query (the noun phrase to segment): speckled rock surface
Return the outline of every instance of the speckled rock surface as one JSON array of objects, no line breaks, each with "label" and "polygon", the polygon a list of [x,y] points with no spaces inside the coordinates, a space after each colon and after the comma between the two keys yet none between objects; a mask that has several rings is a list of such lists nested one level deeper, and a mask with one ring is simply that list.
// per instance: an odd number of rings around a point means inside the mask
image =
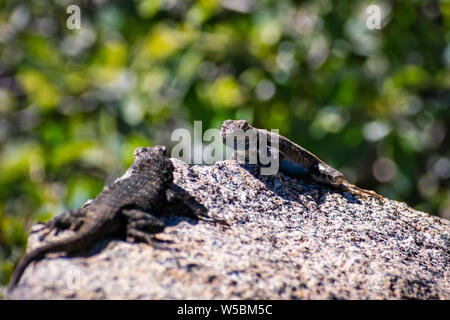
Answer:
[{"label": "speckled rock surface", "polygon": [[[108,239],[98,243],[82,256],[68,257],[50,256],[27,269],[19,286],[6,297],[12,299],[247,299],[404,299],[408,298],[429,299],[450,299],[450,222],[412,209],[404,204],[386,199],[384,204],[375,199],[359,200],[346,193],[335,192],[309,182],[279,174],[275,177],[254,177],[251,168],[245,168],[232,161],[219,162],[211,166],[194,166],[190,168],[181,161],[172,159],[176,167],[175,182],[196,197],[197,201],[208,209],[209,215],[224,219],[230,224],[230,228],[184,218],[169,217],[165,220],[170,226],[157,238],[171,241],[170,250],[155,249],[145,244],[131,244],[120,240]],[[29,247],[40,245],[37,232],[30,237]]]}]

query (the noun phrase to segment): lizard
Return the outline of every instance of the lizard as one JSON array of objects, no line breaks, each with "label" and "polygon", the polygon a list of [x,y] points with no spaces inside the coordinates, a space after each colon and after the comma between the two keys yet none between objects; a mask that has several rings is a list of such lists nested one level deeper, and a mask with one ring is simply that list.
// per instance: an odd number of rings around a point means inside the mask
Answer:
[{"label": "lizard", "polygon": [[71,229],[77,232],[72,236],[43,245],[31,251],[22,258],[15,269],[10,281],[9,288],[13,288],[18,284],[23,273],[30,263],[44,258],[47,253],[62,252],[69,254],[82,251],[100,239],[119,234],[125,235],[128,242],[145,242],[158,248],[157,239],[152,235],[164,230],[165,224],[157,217],[164,203],[181,200],[187,204],[197,217],[210,222],[224,222],[210,218],[197,207],[192,205],[193,199],[185,192],[173,183],[173,174],[174,168],[172,163],[165,155],[167,149],[163,146],[147,147],[137,148],[134,153],[134,162],[124,175],[105,187],[96,198],[88,202],[80,209],[65,212],[50,219],[44,226],[50,230],[41,237],[40,241],[53,230]]},{"label": "lizard", "polygon": [[[221,130],[221,135],[223,143],[235,150],[232,158],[236,160],[240,153],[244,158],[248,160],[249,152],[256,151],[260,142],[261,137],[265,135],[269,151],[276,160],[275,155],[279,156],[279,169],[286,174],[290,175],[307,177],[317,183],[355,195],[363,198],[374,197],[382,201],[383,197],[371,190],[366,190],[358,187],[348,181],[342,173],[327,164],[312,153],[285,137],[276,133],[268,131],[264,129],[259,129],[252,126],[245,120],[224,120]],[[253,146],[249,143],[249,139],[244,140],[243,143],[237,143],[233,138],[241,136],[248,137],[250,136],[255,133],[257,145]],[[274,141],[278,141],[277,145]]]}]

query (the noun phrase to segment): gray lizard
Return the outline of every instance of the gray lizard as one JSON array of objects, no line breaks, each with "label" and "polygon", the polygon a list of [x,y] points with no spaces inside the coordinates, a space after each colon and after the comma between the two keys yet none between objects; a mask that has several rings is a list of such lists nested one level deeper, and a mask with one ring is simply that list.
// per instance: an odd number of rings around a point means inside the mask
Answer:
[{"label": "gray lizard", "polygon": [[127,240],[131,242],[137,241],[159,246],[153,235],[164,230],[165,224],[157,217],[166,201],[184,200],[198,218],[212,222],[221,222],[208,217],[201,209],[193,205],[194,200],[188,194],[172,183],[174,166],[171,161],[165,156],[166,148],[162,146],[157,146],[152,148],[136,148],[134,155],[135,159],[132,165],[123,177],[106,186],[98,196],[87,204],[83,208],[63,213],[53,218],[44,225],[50,229],[42,238],[53,230],[71,229],[77,232],[71,237],[46,244],[33,250],[24,256],[17,266],[10,280],[10,288],[16,286],[26,268],[31,262],[41,259],[48,253],[55,252],[75,253],[86,249],[100,239],[120,233],[125,235]]},{"label": "gray lizard", "polygon": [[[373,197],[382,200],[382,197],[373,191],[362,189],[352,184],[344,177],[342,173],[327,164],[312,153],[279,134],[267,131],[268,130],[254,128],[244,120],[225,120],[222,126],[221,133],[223,143],[236,150],[233,156],[236,160],[239,153],[243,154],[244,159],[249,159],[249,152],[258,151],[260,139],[264,135],[267,141],[267,146],[270,152],[278,155],[279,166],[280,170],[290,175],[304,176],[318,183],[350,193],[364,198],[369,197]],[[239,143],[233,138],[239,136],[244,137],[248,137],[255,133],[257,138],[256,140],[258,144],[252,146],[248,139],[244,140],[243,143]],[[275,139],[279,143],[275,151],[275,148]]]}]

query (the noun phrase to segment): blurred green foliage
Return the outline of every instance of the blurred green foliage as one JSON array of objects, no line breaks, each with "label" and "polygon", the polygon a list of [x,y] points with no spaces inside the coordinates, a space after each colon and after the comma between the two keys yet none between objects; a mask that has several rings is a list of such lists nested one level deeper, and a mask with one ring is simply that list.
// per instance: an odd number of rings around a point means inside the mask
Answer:
[{"label": "blurred green foliage", "polygon": [[[69,208],[78,207],[98,193],[103,185],[119,175],[131,163],[134,147],[158,144],[174,145],[169,136],[173,129],[192,126],[194,120],[203,120],[203,130],[213,127],[219,128],[224,119],[247,119],[258,127],[275,128],[343,172],[360,186],[376,190],[385,196],[402,201],[432,214],[450,217],[450,155],[449,151],[450,61],[450,1],[341,1],[171,0],[116,1],[36,0],[0,0],[0,281],[5,284],[15,263],[23,252],[29,228],[35,220],[42,221]],[[366,25],[368,4],[379,4],[383,17],[382,30],[369,30]],[[67,7],[76,3],[81,9],[81,30],[70,30],[66,27]]]}]

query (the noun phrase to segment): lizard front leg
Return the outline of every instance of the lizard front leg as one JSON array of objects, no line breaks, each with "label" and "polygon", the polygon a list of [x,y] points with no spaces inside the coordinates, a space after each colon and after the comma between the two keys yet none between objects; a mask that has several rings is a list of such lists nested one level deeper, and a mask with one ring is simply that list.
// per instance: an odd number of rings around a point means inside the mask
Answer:
[{"label": "lizard front leg", "polygon": [[[255,176],[259,176],[262,174],[268,175],[267,170],[273,168],[270,172],[271,175],[276,173],[280,170],[284,171],[284,167],[286,164],[284,160],[284,156],[278,149],[274,149],[269,146],[258,146],[258,148],[255,148],[243,150],[233,150],[230,160],[235,161],[242,165],[250,172]],[[274,166],[274,161],[276,162]]]},{"label": "lizard front leg", "polygon": [[202,205],[197,202],[194,197],[187,192],[176,184],[172,183],[168,187],[166,191],[167,201],[170,203],[181,203],[185,208],[187,207],[192,214],[198,219],[214,224],[218,223],[224,225],[229,226],[225,221],[217,218],[213,218],[209,217],[207,213],[207,209]]},{"label": "lizard front leg", "polygon": [[141,210],[135,209],[125,209],[121,211],[126,221],[126,240],[129,242],[144,242],[154,247],[161,249],[168,249],[160,245],[161,240],[157,239],[154,235],[155,234],[163,231],[166,225],[158,218],[152,214]]}]

